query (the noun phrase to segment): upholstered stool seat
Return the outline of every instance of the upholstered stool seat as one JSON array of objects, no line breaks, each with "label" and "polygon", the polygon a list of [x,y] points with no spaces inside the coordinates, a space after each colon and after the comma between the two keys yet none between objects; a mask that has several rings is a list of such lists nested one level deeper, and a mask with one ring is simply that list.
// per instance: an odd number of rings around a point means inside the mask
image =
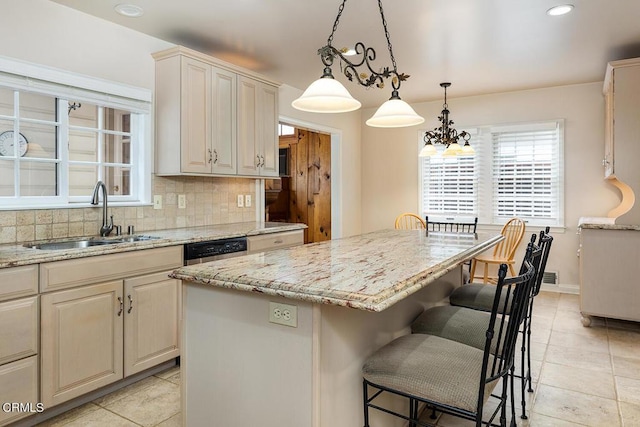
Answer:
[{"label": "upholstered stool seat", "polygon": [[484,312],[462,307],[448,306],[437,306],[424,311],[411,325],[411,331],[415,334],[428,334],[454,341],[483,350],[486,342],[486,334],[490,319],[490,313]]},{"label": "upholstered stool seat", "polygon": [[[449,299],[450,304],[456,306],[471,308],[475,310],[487,311],[491,311],[495,295],[495,286],[476,283],[471,283],[457,288],[450,294]],[[500,307],[504,306],[505,295],[501,295]]]},{"label": "upholstered stool seat", "polygon": [[[425,334],[413,334],[400,337],[380,349],[367,360],[362,369],[363,377],[372,384],[399,391],[428,401],[432,401],[471,412],[477,410],[478,400],[478,383],[481,373],[484,351],[476,348],[439,337]],[[485,403],[498,380],[494,380],[485,386],[484,402]]]}]

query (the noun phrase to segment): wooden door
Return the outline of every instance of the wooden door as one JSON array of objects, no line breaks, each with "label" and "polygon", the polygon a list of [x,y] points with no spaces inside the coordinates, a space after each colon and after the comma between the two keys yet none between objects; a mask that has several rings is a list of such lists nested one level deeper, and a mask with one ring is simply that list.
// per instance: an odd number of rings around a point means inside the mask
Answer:
[{"label": "wooden door", "polygon": [[291,146],[291,187],[290,204],[291,220],[309,225],[305,233],[305,243],[317,242],[331,239],[331,139],[330,135],[299,129],[297,143]]},{"label": "wooden door", "polygon": [[105,283],[45,294],[41,298],[41,400],[45,407],[53,406],[123,378],[123,332],[122,281],[112,281]]},{"label": "wooden door", "polygon": [[[211,66],[190,58],[182,58],[182,70],[181,89],[182,95],[181,124],[181,171],[195,173],[211,173],[210,151],[211,147]],[[180,141],[175,141],[177,145]]]},{"label": "wooden door", "polygon": [[179,356],[179,342],[181,299],[181,281],[167,277],[170,272],[163,272],[125,280],[124,284],[125,294],[124,349],[124,373],[125,377]]}]

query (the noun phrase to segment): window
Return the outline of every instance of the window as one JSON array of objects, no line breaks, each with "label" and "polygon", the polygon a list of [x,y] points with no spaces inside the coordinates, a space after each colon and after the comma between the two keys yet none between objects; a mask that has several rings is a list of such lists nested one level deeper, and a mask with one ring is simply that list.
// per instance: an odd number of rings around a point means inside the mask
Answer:
[{"label": "window", "polygon": [[[424,215],[453,216],[477,216],[482,224],[504,224],[509,218],[517,216],[536,226],[563,226],[563,121],[494,127],[486,126],[472,130],[464,129],[473,134],[471,142],[476,152],[476,156],[447,158],[436,156],[429,158],[420,158],[420,190],[421,210]],[[421,149],[423,143],[421,131],[419,140]],[[444,147],[438,147],[442,152]]]},{"label": "window", "polygon": [[[106,184],[111,202],[134,204],[148,203],[150,199],[150,157],[149,127],[150,95],[143,90],[40,67],[1,59],[0,64],[0,208],[9,209],[44,206],[59,207],[88,204],[95,184],[99,179]],[[74,87],[62,83],[69,79],[82,83],[82,87]],[[11,73],[17,66],[24,74]]]}]

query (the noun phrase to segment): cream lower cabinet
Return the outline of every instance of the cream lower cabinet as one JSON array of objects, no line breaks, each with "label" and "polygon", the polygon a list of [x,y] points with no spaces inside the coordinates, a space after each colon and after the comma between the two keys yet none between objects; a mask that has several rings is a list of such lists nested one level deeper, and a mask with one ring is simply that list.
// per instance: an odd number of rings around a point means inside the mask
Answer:
[{"label": "cream lower cabinet", "polygon": [[38,267],[34,266],[28,266],[0,269],[0,316],[0,404],[4,405],[13,403],[23,405],[18,407],[7,407],[3,406],[0,412],[0,426],[6,425],[32,414],[39,400],[38,375],[39,321],[39,298],[37,294],[38,284]]},{"label": "cream lower cabinet", "polygon": [[42,295],[42,401],[48,408],[179,356],[180,281],[166,277],[169,271],[124,280],[114,281]]},{"label": "cream lower cabinet", "polygon": [[123,281],[109,282],[46,294],[41,297],[42,308],[41,313],[41,358],[42,362],[41,383],[41,397],[45,407],[53,406],[123,378]]},{"label": "cream lower cabinet", "polygon": [[179,356],[181,302],[180,281],[166,277],[169,272],[165,272],[124,280],[125,299],[124,344],[124,375],[128,376],[154,366],[169,359]]},{"label": "cream lower cabinet", "polygon": [[304,244],[304,230],[300,229],[301,230],[265,234],[253,236],[248,236],[247,241],[247,250],[249,254],[300,245]]},{"label": "cream lower cabinet", "polygon": [[40,285],[43,290],[52,290],[41,295],[41,400],[47,408],[74,398],[171,359],[179,355],[180,281],[168,277],[169,271],[182,265],[182,246],[177,246],[40,264]]}]

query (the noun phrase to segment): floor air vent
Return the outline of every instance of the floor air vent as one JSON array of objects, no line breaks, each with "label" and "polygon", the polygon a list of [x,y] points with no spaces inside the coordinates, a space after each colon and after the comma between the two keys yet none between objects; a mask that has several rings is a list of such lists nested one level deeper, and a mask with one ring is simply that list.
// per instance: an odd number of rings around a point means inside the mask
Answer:
[{"label": "floor air vent", "polygon": [[542,283],[546,284],[550,284],[557,285],[558,283],[558,273],[554,271],[550,271],[548,272],[544,272],[543,274],[543,278]]}]

